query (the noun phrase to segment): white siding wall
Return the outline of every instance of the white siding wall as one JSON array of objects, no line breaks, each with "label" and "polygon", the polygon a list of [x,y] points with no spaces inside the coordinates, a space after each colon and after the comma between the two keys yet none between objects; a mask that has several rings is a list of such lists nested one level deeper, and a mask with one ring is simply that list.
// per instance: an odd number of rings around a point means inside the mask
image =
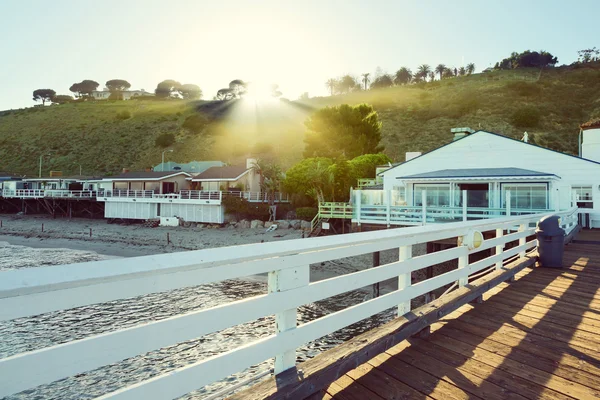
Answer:
[{"label": "white siding wall", "polygon": [[105,218],[144,219],[157,218],[157,203],[127,202],[105,202]]},{"label": "white siding wall", "polygon": [[160,217],[178,217],[182,218],[186,221],[194,222],[213,223],[223,223],[224,219],[224,208],[220,205],[205,205],[187,204],[165,203],[160,203]]},{"label": "white siding wall", "polygon": [[[481,131],[392,169],[384,173],[384,189],[391,189],[398,184],[398,177],[445,169],[480,168],[493,168],[514,167],[555,174],[562,179],[551,186],[559,189],[559,207],[564,208],[570,205],[571,197],[570,185],[593,185],[594,209],[600,210],[600,165],[584,160],[544,149]],[[550,194],[551,205],[554,209],[554,194]]]}]

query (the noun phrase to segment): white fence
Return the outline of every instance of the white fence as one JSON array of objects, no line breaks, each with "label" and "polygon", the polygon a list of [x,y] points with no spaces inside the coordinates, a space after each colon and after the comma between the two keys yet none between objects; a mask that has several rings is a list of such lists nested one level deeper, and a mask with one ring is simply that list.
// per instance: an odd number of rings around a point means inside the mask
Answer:
[{"label": "white fence", "polygon": [[[90,370],[147,352],[199,337],[266,316],[275,315],[277,333],[106,395],[103,399],[156,399],[175,398],[275,356],[275,373],[294,367],[296,349],[304,344],[388,309],[396,308],[401,315],[409,311],[411,299],[453,283],[464,286],[470,275],[491,267],[500,269],[506,259],[525,256],[525,252],[537,245],[536,240],[527,241],[541,215],[453,223],[259,244],[79,264],[22,269],[0,272],[0,320],[7,320],[152,293],[205,284],[268,272],[268,293],[217,306],[0,359],[0,397]],[[361,288],[391,278],[398,278],[399,289],[297,326],[297,307]],[[310,264],[386,250],[399,247],[399,260],[385,265],[316,282],[309,283]],[[464,245],[421,256],[412,257],[412,245],[450,238],[471,236],[474,231],[495,231],[495,238],[485,240],[475,250]],[[411,284],[410,273],[443,262],[458,259],[458,268],[419,283]],[[569,231],[576,224],[577,208],[562,214],[562,224]],[[495,254],[469,265],[469,255],[490,248]],[[518,241],[517,247],[504,250],[505,243]]]},{"label": "white fence", "polygon": [[[269,194],[260,192],[216,191],[182,190],[178,193],[158,194],[151,190],[102,190],[97,193],[98,197],[150,198],[182,199],[187,200],[217,200],[221,201],[224,197],[236,197],[244,199],[250,202],[269,202]],[[277,192],[272,195],[274,202],[288,202],[290,197],[286,194]]]},{"label": "white fence", "polygon": [[86,190],[73,190],[51,189],[44,190],[40,189],[19,189],[15,190],[3,189],[0,193],[3,197],[12,198],[83,198],[94,198],[97,192]]}]

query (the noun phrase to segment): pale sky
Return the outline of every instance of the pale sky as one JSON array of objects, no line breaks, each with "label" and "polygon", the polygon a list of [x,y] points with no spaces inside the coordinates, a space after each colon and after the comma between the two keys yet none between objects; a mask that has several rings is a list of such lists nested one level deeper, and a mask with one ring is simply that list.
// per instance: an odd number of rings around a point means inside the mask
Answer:
[{"label": "pale sky", "polygon": [[279,84],[285,97],[294,100],[305,90],[311,96],[326,95],[325,80],[348,73],[357,76],[365,72],[374,72],[378,66],[391,74],[403,65],[415,70],[419,64],[457,66],[474,61],[478,72],[516,51],[545,49],[557,56],[560,64],[574,62],[577,50],[600,45],[597,27],[600,0],[556,1],[552,0],[486,1],[330,0],[223,0],[215,1],[193,0],[106,0],[92,1],[70,0],[0,0],[0,110],[33,106],[32,91],[39,88],[52,88],[59,94],[71,94],[68,89],[72,83],[89,78],[103,85],[109,79],[127,79],[133,88],[154,91],[158,82],[167,79],[200,85],[207,100],[233,79]]}]

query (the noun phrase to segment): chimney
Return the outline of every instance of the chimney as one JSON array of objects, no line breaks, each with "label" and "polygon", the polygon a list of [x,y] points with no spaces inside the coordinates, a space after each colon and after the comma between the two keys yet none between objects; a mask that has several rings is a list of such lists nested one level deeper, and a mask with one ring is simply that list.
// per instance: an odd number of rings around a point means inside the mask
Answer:
[{"label": "chimney", "polygon": [[580,155],[583,158],[594,161],[600,162],[600,118],[592,120],[580,125],[580,133],[579,137]]},{"label": "chimney", "polygon": [[454,135],[453,140],[454,141],[458,140],[471,134],[475,132],[474,130],[468,127],[463,127],[459,128],[452,128],[450,132]]},{"label": "chimney", "polygon": [[422,155],[422,153],[420,152],[406,152],[405,155],[405,161],[408,161],[413,159]]}]

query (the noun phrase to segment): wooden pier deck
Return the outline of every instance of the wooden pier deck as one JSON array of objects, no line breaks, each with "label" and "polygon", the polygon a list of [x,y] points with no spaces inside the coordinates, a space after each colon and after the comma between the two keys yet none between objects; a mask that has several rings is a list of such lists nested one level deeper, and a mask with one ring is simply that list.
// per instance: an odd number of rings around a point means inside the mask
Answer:
[{"label": "wooden pier deck", "polygon": [[[585,399],[600,398],[600,244],[586,244],[574,243],[566,247],[564,269],[528,268],[519,273],[515,282],[502,284],[485,293],[483,303],[464,306],[432,326],[430,335],[405,341],[361,365],[330,384],[327,388],[309,397],[311,399],[442,399]],[[587,241],[600,240],[600,233],[590,232],[585,235]]]}]

